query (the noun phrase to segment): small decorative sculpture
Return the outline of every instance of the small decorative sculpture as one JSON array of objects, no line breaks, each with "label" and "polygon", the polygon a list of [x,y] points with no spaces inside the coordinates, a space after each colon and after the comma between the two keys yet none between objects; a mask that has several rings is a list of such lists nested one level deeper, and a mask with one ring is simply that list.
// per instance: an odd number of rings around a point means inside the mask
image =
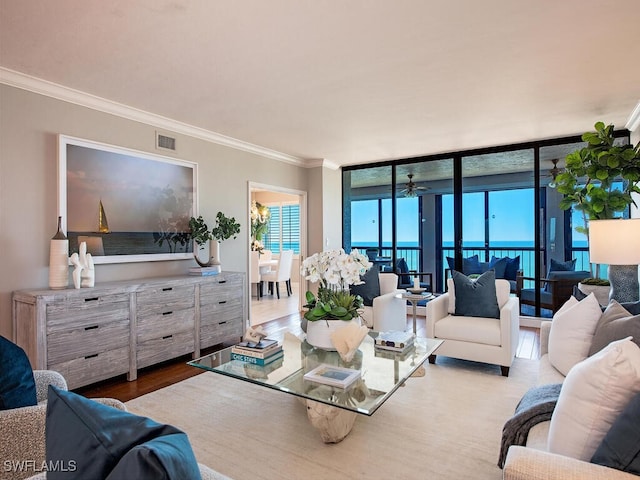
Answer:
[{"label": "small decorative sculpture", "polygon": [[259,343],[262,339],[267,337],[267,335],[260,325],[256,327],[249,327],[246,331],[243,340],[247,342],[252,342]]},{"label": "small decorative sculpture", "polygon": [[86,242],[81,242],[79,246],[79,253],[73,253],[70,257],[70,261],[75,267],[72,273],[73,282],[76,289],[83,287],[87,287],[89,288],[94,287],[95,281],[95,269],[91,254],[87,252]]},{"label": "small decorative sculpture", "polygon": [[344,362],[350,362],[353,358],[360,345],[368,333],[368,328],[365,326],[359,326],[355,324],[350,324],[333,332],[331,335],[331,341]]}]

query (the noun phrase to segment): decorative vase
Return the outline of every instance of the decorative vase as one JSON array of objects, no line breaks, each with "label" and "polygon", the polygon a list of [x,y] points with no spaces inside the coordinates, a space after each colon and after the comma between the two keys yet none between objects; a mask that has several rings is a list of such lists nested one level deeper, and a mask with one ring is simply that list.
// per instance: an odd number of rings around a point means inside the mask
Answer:
[{"label": "decorative vase", "polygon": [[58,216],[58,222],[57,231],[50,243],[49,283],[50,289],[63,289],[68,287],[68,279],[69,243],[67,238],[62,229],[62,217]]},{"label": "decorative vase", "polygon": [[195,260],[200,267],[204,267],[217,266],[221,265],[220,260],[220,241],[209,241],[209,259],[205,262],[201,261],[197,252],[201,249],[198,243],[198,247],[194,249],[193,255]]},{"label": "decorative vase", "polygon": [[596,285],[586,285],[582,283],[578,283],[578,289],[586,295],[593,293],[600,305],[608,305],[609,302],[610,286]]},{"label": "decorative vase", "polygon": [[309,321],[307,324],[307,334],[306,341],[311,345],[317,348],[334,351],[336,350],[331,340],[331,334],[337,330],[352,324],[361,325],[361,320],[359,316],[347,321],[336,319],[324,319],[313,321]]}]

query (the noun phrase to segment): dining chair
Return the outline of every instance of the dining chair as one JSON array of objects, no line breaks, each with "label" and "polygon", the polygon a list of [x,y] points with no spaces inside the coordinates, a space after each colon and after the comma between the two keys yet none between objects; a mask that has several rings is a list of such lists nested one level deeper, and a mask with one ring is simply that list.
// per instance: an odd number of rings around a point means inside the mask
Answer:
[{"label": "dining chair", "polygon": [[280,253],[279,263],[276,271],[265,274],[260,277],[263,282],[268,282],[268,288],[270,293],[273,294],[273,286],[275,282],[275,285],[277,298],[280,299],[279,284],[281,282],[285,282],[288,296],[292,296],[291,282],[290,278],[291,274],[293,255],[293,250],[285,250]]},{"label": "dining chair", "polygon": [[256,295],[259,300],[262,295],[262,288],[263,284],[261,278],[259,263],[260,261],[260,255],[258,251],[251,251],[250,277],[251,290],[253,289],[253,285],[256,284]]}]

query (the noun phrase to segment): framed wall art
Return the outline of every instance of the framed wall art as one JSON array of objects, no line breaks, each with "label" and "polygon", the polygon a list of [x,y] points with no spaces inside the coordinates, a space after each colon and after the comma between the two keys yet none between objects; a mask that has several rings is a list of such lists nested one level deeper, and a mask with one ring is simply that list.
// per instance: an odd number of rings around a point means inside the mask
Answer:
[{"label": "framed wall art", "polygon": [[70,253],[77,252],[79,243],[85,241],[95,264],[168,260],[192,258],[192,244],[189,234],[189,218],[197,215],[197,164],[190,162],[62,135],[58,136],[58,208],[69,243]]}]

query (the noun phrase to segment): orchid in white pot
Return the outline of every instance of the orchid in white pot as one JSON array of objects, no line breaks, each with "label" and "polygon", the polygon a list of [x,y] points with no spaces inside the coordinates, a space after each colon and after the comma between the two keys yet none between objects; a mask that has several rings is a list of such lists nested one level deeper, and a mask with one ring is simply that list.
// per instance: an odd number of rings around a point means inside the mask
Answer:
[{"label": "orchid in white pot", "polygon": [[304,314],[304,318],[312,322],[323,319],[335,319],[348,321],[359,316],[359,311],[363,305],[363,299],[358,295],[352,295],[349,290],[349,286],[363,283],[361,277],[372,265],[367,256],[362,254],[356,248],[348,254],[343,249],[318,252],[304,260],[301,270],[303,276],[309,281],[319,283],[318,298],[311,292],[307,290],[306,297],[308,311]]}]

